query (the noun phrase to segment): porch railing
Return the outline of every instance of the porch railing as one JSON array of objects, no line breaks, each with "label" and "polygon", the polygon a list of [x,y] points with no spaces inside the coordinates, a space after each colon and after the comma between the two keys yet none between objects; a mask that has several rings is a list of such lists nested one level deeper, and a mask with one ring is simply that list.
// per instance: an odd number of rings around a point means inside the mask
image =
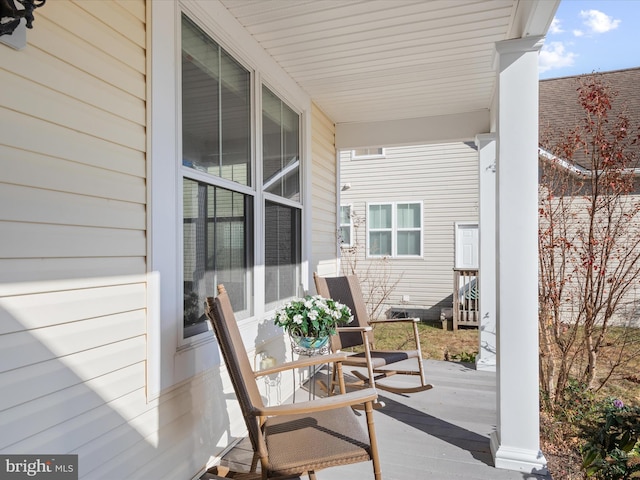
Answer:
[{"label": "porch railing", "polygon": [[462,269],[454,268],[453,297],[453,331],[457,330],[459,326],[479,326],[479,292],[478,269]]}]

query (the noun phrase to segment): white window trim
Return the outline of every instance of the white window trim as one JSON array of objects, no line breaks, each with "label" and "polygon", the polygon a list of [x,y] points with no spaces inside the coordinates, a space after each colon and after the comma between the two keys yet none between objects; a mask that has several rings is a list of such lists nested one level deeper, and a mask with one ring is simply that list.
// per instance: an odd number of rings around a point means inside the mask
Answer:
[{"label": "white window trim", "polygon": [[[261,106],[255,95],[263,82],[297,111],[301,113],[301,158],[308,163],[311,158],[311,102],[309,97],[264,51],[221,3],[183,0],[179,2],[154,2],[153,8],[147,9],[147,43],[148,47],[147,70],[149,74],[147,97],[149,101],[147,124],[149,128],[147,156],[147,212],[148,217],[147,238],[148,303],[147,334],[147,401],[155,399],[209,368],[221,364],[217,349],[212,348],[213,336],[211,331],[192,337],[190,343],[182,343],[183,307],[182,266],[182,237],[180,184],[182,180],[179,143],[180,53],[180,19],[183,11],[200,25],[225,50],[254,73],[252,139],[255,156],[253,178],[253,186],[260,177],[261,145],[255,144],[261,136],[256,119],[261,116]],[[260,255],[264,230],[261,222],[256,222],[254,230],[255,259],[253,289],[256,300],[254,315],[240,324],[248,345],[255,341],[258,323],[270,313],[264,310],[264,272]],[[302,281],[306,287],[309,283],[308,256],[310,252],[311,226],[310,218],[311,182],[310,168],[301,168],[302,207]],[[261,202],[256,200],[254,211],[255,218],[263,218]]]},{"label": "white window trim", "polygon": [[[423,258],[424,246],[424,202],[421,200],[407,200],[403,201],[395,201],[391,202],[387,201],[367,202],[366,207],[366,235],[365,242],[367,258],[381,258],[404,259],[412,259]],[[400,229],[397,225],[397,206],[400,204],[419,204],[420,208],[420,217],[421,221],[420,232],[420,252],[416,255],[397,255],[397,234],[401,231],[415,231],[418,229],[412,228],[408,229],[406,228]],[[391,205],[392,209],[392,224],[391,228],[379,229],[373,229],[376,231],[389,231],[392,233],[391,238],[391,255],[374,255],[370,254],[370,216],[369,212],[370,206],[377,205]]]},{"label": "white window trim", "polygon": [[[342,239],[340,237],[340,248],[350,248],[354,246],[354,236],[353,213],[353,205],[349,203],[350,204],[343,204],[339,205],[339,208],[342,209],[342,207],[349,207],[349,218],[350,220],[348,226],[349,226],[349,234],[350,242],[342,242]],[[339,231],[341,231],[343,227],[347,225],[341,223],[341,212],[339,212]]]},{"label": "white window trim", "polygon": [[375,147],[365,147],[368,148],[380,148],[381,152],[380,154],[372,154],[358,155],[355,150],[351,150],[351,152],[350,156],[351,160],[355,160],[376,159],[385,158],[386,156],[386,152],[385,148]]}]

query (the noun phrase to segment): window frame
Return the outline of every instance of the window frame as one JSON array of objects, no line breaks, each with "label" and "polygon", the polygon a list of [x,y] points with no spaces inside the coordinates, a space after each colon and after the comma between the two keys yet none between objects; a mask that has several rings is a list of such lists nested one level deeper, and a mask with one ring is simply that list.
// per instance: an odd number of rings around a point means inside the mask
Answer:
[{"label": "window frame", "polygon": [[[266,211],[268,202],[287,208],[298,209],[300,213],[300,250],[299,254],[300,262],[296,274],[299,286],[304,285],[305,273],[304,263],[305,255],[305,196],[310,190],[310,186],[305,184],[306,170],[304,159],[304,112],[295,106],[286,96],[281,94],[269,81],[263,79],[256,87],[256,91],[260,90],[260,100],[259,104],[260,110],[256,115],[260,122],[260,133],[259,137],[260,145],[256,147],[259,152],[259,173],[256,177],[256,188],[260,188],[261,196],[261,206],[262,216],[261,225],[264,229],[261,239],[261,256],[263,263],[265,281],[262,286],[263,304],[266,311],[272,311],[287,300],[303,294],[304,288],[300,289],[291,296],[268,302],[266,298],[266,228]],[[298,116],[298,159],[295,163],[298,169],[298,199],[293,199],[268,191],[274,181],[264,179],[263,166],[264,166],[262,124],[263,114],[262,93],[265,88]],[[287,173],[291,167],[285,167],[280,175]]]},{"label": "window frame", "polygon": [[[353,160],[378,159],[386,157],[386,149],[382,147],[365,147],[367,148],[355,149],[351,150],[350,158]],[[359,154],[357,150],[375,150],[373,149],[379,150],[379,153],[373,153]]]},{"label": "window frame", "polygon": [[[311,216],[308,210],[311,200],[311,181],[308,164],[311,160],[311,99],[259,46],[247,31],[237,26],[229,12],[219,2],[199,2],[191,0],[180,0],[176,2],[160,2],[147,12],[148,29],[147,34],[149,53],[148,66],[147,100],[154,108],[147,109],[148,143],[146,152],[147,208],[147,356],[147,397],[149,401],[180,385],[185,381],[219,364],[220,359],[212,345],[215,340],[211,330],[183,340],[183,303],[182,172],[182,146],[178,141],[181,134],[181,57],[180,26],[183,13],[226,51],[236,61],[251,72],[251,155],[252,159],[251,188],[221,178],[214,181],[217,186],[253,196],[254,230],[253,234],[254,256],[252,285],[254,310],[248,318],[238,321],[242,329],[253,339],[260,332],[259,325],[273,314],[264,303],[264,252],[261,246],[264,241],[264,196],[256,180],[262,176],[262,157],[256,142],[261,142],[260,91],[262,83],[300,114],[300,174],[301,196],[297,206],[301,212],[301,288],[308,289],[310,278],[308,261],[311,248]],[[188,176],[211,184],[211,178],[202,178],[202,172],[189,168]],[[265,342],[277,334],[275,330],[261,336]]]},{"label": "window frame", "polygon": [[[352,248],[354,245],[354,239],[353,210],[353,204],[349,203],[350,204],[343,204],[339,206],[340,211],[338,217],[339,239],[341,248]],[[345,207],[349,208],[349,224],[342,224],[342,214],[341,210]],[[349,227],[349,242],[345,242],[341,239],[343,238],[341,232],[344,227]]]},{"label": "window frame", "polygon": [[[365,240],[366,250],[366,258],[416,259],[423,258],[424,252],[424,202],[421,200],[408,200],[404,201],[375,201],[366,203],[366,236]],[[420,228],[414,228],[398,227],[398,218],[397,209],[399,205],[419,205],[420,209]],[[418,254],[398,254],[398,233],[408,231],[419,231],[420,243],[420,250]],[[388,255],[371,253],[370,232],[391,232],[391,253]],[[384,206],[391,205],[391,227],[379,228],[371,228],[370,206]]]},{"label": "window frame", "polygon": [[[235,54],[224,46],[204,25],[199,19],[181,8],[178,18],[179,25],[176,51],[181,56],[177,61],[178,76],[177,81],[177,128],[176,132],[178,156],[176,162],[178,167],[177,180],[178,221],[180,226],[178,228],[178,284],[182,286],[183,298],[184,296],[184,237],[182,230],[184,224],[183,205],[183,183],[185,179],[234,192],[253,198],[252,229],[254,236],[254,242],[248,247],[253,249],[249,256],[255,260],[247,272],[247,283],[249,298],[255,298],[256,279],[254,269],[255,261],[256,204],[256,200],[259,195],[256,185],[256,156],[258,136],[256,126],[256,71]],[[182,78],[181,63],[182,51],[181,32],[183,15],[197,27],[249,73],[249,131],[250,135],[249,146],[249,157],[250,173],[247,186],[223,177],[186,166],[183,161],[182,88]],[[184,313],[184,299],[179,305],[179,316],[182,320],[178,335],[179,342],[178,350],[189,348],[212,337],[212,327],[205,321],[206,327],[202,332],[185,337]],[[235,312],[236,318],[240,321],[250,318],[256,309],[255,302],[242,311]]]}]

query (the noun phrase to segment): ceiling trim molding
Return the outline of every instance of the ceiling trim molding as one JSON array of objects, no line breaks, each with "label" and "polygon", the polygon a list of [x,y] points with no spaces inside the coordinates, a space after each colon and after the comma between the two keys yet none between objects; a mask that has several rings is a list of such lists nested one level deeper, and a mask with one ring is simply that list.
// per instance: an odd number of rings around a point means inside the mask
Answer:
[{"label": "ceiling trim molding", "polygon": [[476,135],[489,132],[490,124],[489,109],[467,113],[375,122],[342,123],[336,125],[336,133],[335,140],[337,149],[349,149],[379,146],[393,146],[435,143],[444,143],[456,141],[474,141]]}]

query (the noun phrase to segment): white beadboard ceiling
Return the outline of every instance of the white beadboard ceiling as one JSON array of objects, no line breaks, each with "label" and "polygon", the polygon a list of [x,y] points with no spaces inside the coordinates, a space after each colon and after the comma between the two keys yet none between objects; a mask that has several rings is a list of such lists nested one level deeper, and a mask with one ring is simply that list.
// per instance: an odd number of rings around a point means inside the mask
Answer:
[{"label": "white beadboard ceiling", "polygon": [[[539,2],[511,0],[220,0],[223,4],[254,38],[336,123],[371,122],[463,113],[490,109],[496,81],[493,58],[495,42],[530,34],[545,33],[554,12],[543,14],[543,32],[524,31],[532,28],[531,11]],[[542,1],[556,6],[558,2]]]}]

